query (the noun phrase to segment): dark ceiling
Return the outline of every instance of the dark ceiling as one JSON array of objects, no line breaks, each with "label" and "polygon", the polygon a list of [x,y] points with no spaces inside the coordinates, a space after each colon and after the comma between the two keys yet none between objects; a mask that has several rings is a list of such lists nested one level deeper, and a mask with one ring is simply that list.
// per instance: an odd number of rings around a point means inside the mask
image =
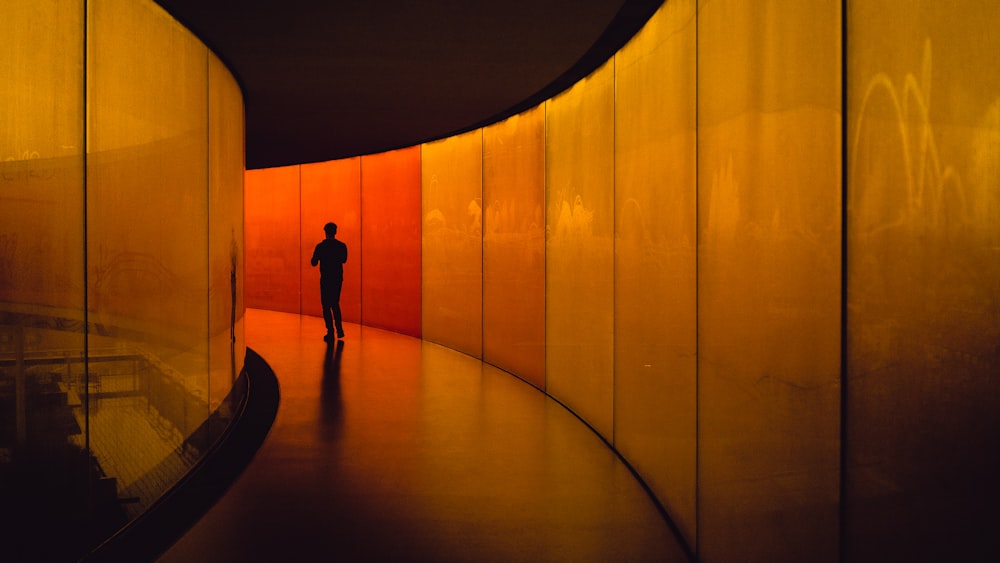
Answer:
[{"label": "dark ceiling", "polygon": [[558,93],[603,63],[639,29],[664,0],[508,0],[500,3],[465,0],[416,1],[412,0],[306,0],[226,2],[199,0],[156,0],[164,8],[201,38],[231,69],[243,89],[246,114],[246,166],[250,169],[335,159],[404,147],[479,127],[528,108]]}]

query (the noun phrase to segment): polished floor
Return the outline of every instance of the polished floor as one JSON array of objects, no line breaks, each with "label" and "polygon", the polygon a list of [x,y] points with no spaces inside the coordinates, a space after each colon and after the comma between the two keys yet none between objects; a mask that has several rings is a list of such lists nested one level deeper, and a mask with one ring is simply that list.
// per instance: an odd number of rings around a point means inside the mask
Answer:
[{"label": "polished floor", "polygon": [[216,505],[159,560],[164,562],[225,561],[687,561],[684,552],[664,519],[629,470],[591,430],[559,404],[518,379],[470,357],[438,345],[378,329],[348,324],[346,340],[329,347],[323,340],[322,319],[250,309],[247,313],[247,343],[271,365],[280,383],[281,401],[274,425],[252,462]]}]

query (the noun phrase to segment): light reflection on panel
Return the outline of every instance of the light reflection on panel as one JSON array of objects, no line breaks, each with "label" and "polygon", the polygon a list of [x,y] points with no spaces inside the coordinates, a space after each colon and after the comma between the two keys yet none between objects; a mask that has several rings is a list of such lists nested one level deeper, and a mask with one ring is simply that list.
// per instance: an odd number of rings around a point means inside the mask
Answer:
[{"label": "light reflection on panel", "polygon": [[[0,4],[0,360],[0,495],[2,559],[76,560],[72,530],[60,529],[58,524],[84,525],[84,518],[66,518],[67,514],[88,517],[85,486],[93,474],[86,463],[65,463],[84,459],[85,426],[76,400],[54,401],[61,389],[69,398],[82,392],[83,366],[67,359],[80,358],[85,347],[84,229],[83,54],[84,3],[76,1],[3,0]],[[52,357],[68,360],[55,367],[45,360]]]},{"label": "light reflection on panel", "polygon": [[420,146],[361,157],[362,181],[361,223],[362,233],[362,320],[364,324],[420,337],[420,268],[421,264],[420,205]]},{"label": "light reflection on panel", "polygon": [[615,230],[615,332],[614,443],[659,498],[691,546],[695,541],[696,381],[696,245],[695,26],[693,0],[667,2],[616,57]]},{"label": "light reflection on panel", "polygon": [[[90,446],[107,474],[116,476],[120,496],[137,496],[141,502],[122,508],[135,512],[159,496],[164,487],[150,487],[149,475],[208,417],[207,388],[208,316],[208,150],[207,49],[155,5],[121,0],[94,0],[89,2],[88,63],[87,267],[90,320],[95,329],[88,337],[91,356],[90,388],[123,394],[119,401],[95,395],[89,418]],[[98,365],[98,358],[111,344],[118,352],[141,356],[128,378],[117,371],[127,366]],[[148,411],[156,411],[175,431],[169,439],[147,440]],[[120,444],[123,440],[141,443],[147,447],[125,450]]]},{"label": "light reflection on panel", "polygon": [[80,2],[5,1],[0,6],[0,141],[0,303],[19,303],[66,309],[65,314],[78,320],[83,318],[83,176],[82,32],[83,8]]},{"label": "light reflection on panel", "polygon": [[300,238],[299,165],[247,171],[244,178],[245,204],[246,283],[245,296],[247,307],[294,313],[300,313]]},{"label": "light reflection on panel", "polygon": [[702,4],[698,17],[698,206],[699,210],[698,301],[699,366],[698,411],[698,532],[700,557],[707,561],[834,561],[838,560],[840,253],[840,2],[830,0],[811,3],[722,1]]},{"label": "light reflection on panel", "polygon": [[996,55],[1000,50],[1000,4],[989,0],[959,2],[849,2],[848,103],[848,367],[845,548],[848,561],[918,560],[983,561],[995,555],[1000,462],[1000,386],[996,380],[1000,363],[1000,142],[1000,80]]},{"label": "light reflection on panel", "polygon": [[348,261],[344,266],[344,280],[340,302],[343,319],[347,322],[361,322],[361,308],[361,163],[359,158],[301,165],[301,239],[302,313],[315,316],[322,316],[319,286],[319,269],[312,267],[309,261],[316,245],[325,238],[324,225],[330,221],[338,225],[337,238],[348,246]]},{"label": "light reflection on panel", "polygon": [[[241,320],[242,304],[230,284],[232,241],[242,241],[242,99],[237,83],[197,39],[150,1],[0,1],[0,235],[0,428],[0,474],[19,477],[0,483],[6,513],[29,517],[4,521],[3,556],[44,560],[73,560],[146,508],[189,469],[220,429],[202,425],[227,392],[244,356]],[[20,489],[30,508],[12,502],[10,485]]]},{"label": "light reflection on panel", "polygon": [[603,436],[613,439],[613,335],[614,259],[613,255],[614,213],[614,65],[612,61],[546,104],[546,264],[545,273],[546,317],[546,390],[587,421]]},{"label": "light reflection on panel", "polygon": [[544,174],[544,107],[537,107],[483,129],[483,197],[484,201],[483,274],[483,357],[485,361],[510,372],[543,389],[545,385],[545,339]]},{"label": "light reflection on panel", "polygon": [[466,134],[423,145],[422,150],[422,326],[423,338],[451,347],[476,357],[482,357],[482,131],[477,130]]},{"label": "light reflection on panel", "polygon": [[238,85],[216,56],[209,55],[209,195],[210,341],[209,408],[214,412],[229,392],[235,379],[242,369],[245,352],[243,320],[244,306],[243,300],[244,276],[243,190],[243,112],[242,95]]}]

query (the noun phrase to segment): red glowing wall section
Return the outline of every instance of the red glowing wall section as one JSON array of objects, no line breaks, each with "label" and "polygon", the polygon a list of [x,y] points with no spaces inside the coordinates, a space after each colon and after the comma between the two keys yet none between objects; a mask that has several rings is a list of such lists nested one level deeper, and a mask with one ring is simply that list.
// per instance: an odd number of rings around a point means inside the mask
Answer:
[{"label": "red glowing wall section", "polygon": [[344,320],[348,322],[361,322],[361,232],[360,217],[361,203],[360,180],[361,176],[360,157],[341,160],[302,165],[300,185],[301,195],[301,296],[301,310],[303,315],[322,316],[319,291],[319,269],[310,265],[309,261],[316,244],[325,237],[323,228],[326,223],[331,222],[338,224],[337,238],[348,246],[348,261],[344,266],[344,282],[340,302]]},{"label": "red glowing wall section", "polygon": [[295,313],[300,312],[300,265],[299,166],[277,168],[248,171],[245,176],[245,222],[246,272],[245,301],[247,307]]},{"label": "red glowing wall section", "polygon": [[420,146],[380,154],[361,157],[361,230],[363,243],[361,269],[362,324],[386,329],[417,337],[421,336],[421,231],[420,227],[421,205],[421,191]]}]

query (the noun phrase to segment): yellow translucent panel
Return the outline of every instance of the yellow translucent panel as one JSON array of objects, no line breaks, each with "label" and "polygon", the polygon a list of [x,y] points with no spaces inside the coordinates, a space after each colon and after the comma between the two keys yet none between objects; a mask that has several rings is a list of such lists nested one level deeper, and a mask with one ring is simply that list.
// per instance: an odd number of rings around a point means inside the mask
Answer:
[{"label": "yellow translucent panel", "polygon": [[545,376],[544,215],[544,109],[540,106],[485,128],[483,132],[483,199],[485,203],[483,223],[483,356],[485,361],[517,375],[539,388],[544,388]]},{"label": "yellow translucent panel", "polygon": [[338,225],[337,238],[348,246],[348,261],[344,266],[340,305],[344,321],[358,323],[361,317],[361,160],[359,156],[354,158],[302,165],[300,169],[301,215],[301,276],[302,314],[322,317],[319,268],[312,266],[309,260],[317,245],[325,236],[324,225],[330,221]]},{"label": "yellow translucent panel", "polygon": [[1000,468],[1000,386],[998,380],[1000,329],[1000,73],[996,70],[1000,45],[1000,3],[991,0],[912,2],[899,1],[848,3],[848,245],[847,250],[848,348],[845,548],[847,560],[981,560],[996,551],[994,516],[1000,497],[996,476]]},{"label": "yellow translucent panel", "polygon": [[422,335],[424,339],[436,342],[477,357],[482,355],[482,130],[422,145],[422,307]]},{"label": "yellow translucent panel", "polygon": [[837,561],[838,548],[838,503],[840,440],[840,260],[841,188],[840,1],[746,3],[734,0],[702,3],[698,16],[698,363],[698,532],[700,557],[707,561]]},{"label": "yellow translucent panel", "polygon": [[[88,303],[93,331],[89,334],[91,399],[89,444],[105,472],[116,477],[120,491],[134,493],[141,501],[129,510],[140,510],[161,493],[162,487],[145,488],[151,472],[203,423],[209,414],[207,401],[209,292],[208,182],[207,49],[156,5],[125,0],[93,0],[88,3],[87,99],[88,103],[87,224]],[[142,397],[142,408],[157,412],[168,428],[176,429],[171,438],[152,441],[144,431],[149,429],[148,417],[134,407]],[[111,345],[115,353],[138,357],[134,366],[101,364]],[[121,401],[105,400],[100,393],[117,391],[125,396]],[[144,445],[133,449],[121,448],[122,441]]]},{"label": "yellow translucent panel", "polygon": [[[51,468],[53,459],[80,459],[84,431],[77,398],[83,393],[85,336],[84,241],[84,209],[83,2],[73,1],[4,0],[0,5],[0,277],[0,407],[0,466],[3,494],[4,557],[30,554],[39,559],[61,559],[60,545],[37,545],[32,542],[51,540],[51,523],[43,519],[57,510],[85,514],[85,495],[50,495],[44,491],[63,490],[55,479],[71,483],[86,483],[86,465]],[[29,482],[43,490],[28,490],[29,495],[11,494],[26,487]],[[63,390],[66,402],[51,401]],[[69,453],[70,439],[76,442],[77,452]]]},{"label": "yellow translucent panel", "polygon": [[[83,314],[83,34],[83,6],[81,2],[5,0],[0,5],[0,179],[0,312],[14,304],[42,306],[32,310],[44,315],[64,315],[82,322]],[[46,308],[66,309],[57,313]]]},{"label": "yellow translucent panel", "polygon": [[614,443],[659,498],[691,546],[695,540],[696,426],[696,237],[695,32],[693,0],[676,0],[666,3],[616,57],[615,160],[615,232]]},{"label": "yellow translucent panel", "polygon": [[609,62],[562,94],[547,103],[546,150],[546,257],[545,280],[546,308],[546,390],[589,423],[606,438],[613,438],[613,339],[614,259],[613,255],[614,209],[614,63]]},{"label": "yellow translucent panel", "polygon": [[299,165],[247,171],[244,178],[245,208],[246,283],[245,296],[247,307],[295,313],[300,313],[300,276],[302,265],[300,245],[300,228]]},{"label": "yellow translucent panel", "polygon": [[210,351],[209,407],[213,412],[229,392],[235,378],[242,370],[245,351],[243,316],[244,311],[243,294],[245,270],[243,220],[243,108],[241,91],[232,76],[218,58],[213,55],[209,57],[208,123],[209,127],[209,263]]}]

